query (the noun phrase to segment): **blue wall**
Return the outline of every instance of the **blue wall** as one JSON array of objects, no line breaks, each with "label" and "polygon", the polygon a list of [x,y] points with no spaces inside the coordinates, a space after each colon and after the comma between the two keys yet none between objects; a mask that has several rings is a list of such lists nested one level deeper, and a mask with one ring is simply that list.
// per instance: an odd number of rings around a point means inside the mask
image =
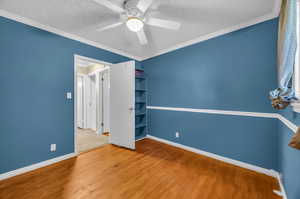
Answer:
[{"label": "blue wall", "polygon": [[[1,90],[0,117],[0,174],[9,171],[45,160],[74,152],[73,137],[73,101],[65,100],[65,93],[73,90],[73,55],[77,54],[113,63],[127,61],[128,58],[75,41],[38,29],[0,17],[0,86]],[[199,108],[246,111],[255,112],[273,112],[268,99],[268,90],[277,86],[275,66],[276,59],[277,19],[266,22],[159,56],[142,62],[148,76],[149,101],[150,105],[157,106]],[[286,126],[274,119],[249,117],[153,110],[149,110],[149,134],[238,160],[264,167],[278,170],[283,173],[285,185],[289,199],[300,199],[300,179],[298,173],[300,169],[300,152],[286,146],[293,134]],[[294,114],[290,109],[281,113],[296,124],[300,125],[300,114]],[[53,153],[48,152],[50,143],[57,143],[57,151]],[[181,131],[181,138],[174,138],[175,131]]]},{"label": "blue wall", "polygon": [[[270,118],[245,117],[226,115],[219,115],[200,113],[194,113],[171,111],[150,110],[150,134],[156,137],[162,138],[196,148],[209,152],[230,158],[246,162],[263,167],[277,170],[278,156],[278,147],[277,120]],[[174,137],[176,131],[180,132],[181,136],[177,138]]]},{"label": "blue wall", "polygon": [[[128,58],[72,40],[38,29],[1,17],[0,18],[0,58],[1,62],[0,73],[0,86],[1,90],[0,117],[0,173],[6,172],[52,158],[74,152],[73,135],[73,100],[69,101],[65,99],[65,94],[68,90],[73,92],[74,72],[73,54],[77,54],[113,63],[121,62],[128,60]],[[49,152],[51,142],[57,144],[57,151],[53,153]]]},{"label": "blue wall", "polygon": [[268,97],[269,90],[276,87],[276,66],[277,20],[272,20],[267,22],[234,32],[184,48],[153,58],[143,61],[143,64],[149,77],[149,87],[150,93],[149,104],[157,106],[169,106],[201,108],[229,110],[237,110],[257,112],[274,112],[271,106]]},{"label": "blue wall", "polygon": [[[289,199],[300,199],[300,173],[299,175],[300,167],[300,151],[292,148],[288,146],[292,136],[294,135],[294,132],[289,129],[288,127],[281,123],[279,125],[279,134],[280,138],[279,147],[279,169],[282,174],[283,178],[284,185]],[[281,112],[281,114],[295,124],[300,126],[300,114],[294,113],[290,107],[289,109]]]},{"label": "blue wall", "polygon": [[[270,105],[268,94],[269,90],[276,87],[276,65],[277,19],[269,21],[215,38],[187,47],[147,60],[142,63],[148,76],[149,105],[154,106],[200,108],[257,112],[274,112]],[[198,113],[189,113],[169,111],[149,110],[149,134],[231,158],[260,166],[265,168],[278,169],[278,125],[275,119],[228,116]],[[181,135],[179,139],[174,139],[175,131],[180,131]]]}]

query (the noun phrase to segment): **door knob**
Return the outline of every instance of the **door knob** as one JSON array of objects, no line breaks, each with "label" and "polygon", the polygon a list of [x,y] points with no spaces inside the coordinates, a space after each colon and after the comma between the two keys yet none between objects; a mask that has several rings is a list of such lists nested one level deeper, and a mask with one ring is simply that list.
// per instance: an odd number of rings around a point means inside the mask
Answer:
[{"label": "door knob", "polygon": [[132,107],[130,107],[129,110],[132,111],[135,109]]}]

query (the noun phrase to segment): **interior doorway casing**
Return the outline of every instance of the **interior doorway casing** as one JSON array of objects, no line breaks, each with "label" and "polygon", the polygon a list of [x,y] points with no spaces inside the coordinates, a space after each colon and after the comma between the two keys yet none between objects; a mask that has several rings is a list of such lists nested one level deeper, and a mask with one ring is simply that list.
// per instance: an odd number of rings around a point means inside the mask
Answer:
[{"label": "interior doorway casing", "polygon": [[96,124],[97,134],[101,134],[105,132],[110,132],[109,127],[109,103],[110,99],[109,90],[110,74],[109,69],[110,68],[106,67],[104,69],[97,71],[96,76],[97,81],[96,79],[97,84],[96,85],[96,99],[99,106],[97,106],[96,114],[97,116],[96,117],[98,122]]},{"label": "interior doorway casing", "polygon": [[79,74],[77,74],[77,83],[76,81],[77,87],[77,91],[76,89],[77,95],[76,93],[77,100],[76,104],[77,108],[76,112],[77,114],[77,120],[74,122],[77,122],[77,127],[82,128],[86,128],[86,121],[85,123],[86,115],[85,110],[84,105],[85,107],[84,91],[85,93],[84,84],[85,78],[83,75]]},{"label": "interior doorway casing", "polygon": [[[104,65],[108,67],[111,67],[112,63],[110,63],[87,57],[82,56],[75,54],[74,55],[74,89],[73,87],[74,95],[73,93],[74,99],[74,123],[73,121],[74,127],[74,151],[76,155],[78,154],[77,139],[77,88],[77,72],[78,60],[82,60],[87,61],[98,64],[100,64]],[[109,141],[110,143],[110,138]]]}]

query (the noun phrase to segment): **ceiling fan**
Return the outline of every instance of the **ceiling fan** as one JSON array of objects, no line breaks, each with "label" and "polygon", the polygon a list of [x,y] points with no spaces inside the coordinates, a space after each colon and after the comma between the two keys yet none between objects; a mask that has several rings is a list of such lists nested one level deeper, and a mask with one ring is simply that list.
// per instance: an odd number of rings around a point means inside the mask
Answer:
[{"label": "ceiling fan", "polygon": [[119,5],[110,1],[112,0],[95,0],[93,1],[104,6],[120,14],[120,20],[110,25],[97,29],[97,31],[102,31],[126,24],[127,28],[131,31],[136,33],[139,40],[140,44],[145,45],[149,42],[148,41],[146,35],[143,28],[145,24],[147,25],[159,27],[172,30],[178,30],[181,24],[177,22],[173,21],[156,18],[147,16],[146,13],[154,0],[125,0],[123,5]]}]

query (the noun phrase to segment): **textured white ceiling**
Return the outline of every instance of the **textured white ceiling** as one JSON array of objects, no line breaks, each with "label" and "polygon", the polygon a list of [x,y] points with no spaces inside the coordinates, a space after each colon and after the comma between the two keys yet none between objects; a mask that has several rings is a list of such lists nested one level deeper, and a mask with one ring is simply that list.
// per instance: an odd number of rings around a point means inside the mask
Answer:
[{"label": "textured white ceiling", "polygon": [[[0,9],[26,18],[34,21],[80,37],[107,47],[140,60],[154,56],[180,47],[234,30],[243,27],[275,17],[278,10],[278,4],[281,0],[184,0],[155,0],[148,12],[149,15],[165,19],[178,21],[182,24],[179,31],[172,31],[156,27],[145,26],[145,31],[149,41],[148,45],[143,46],[139,44],[138,40],[136,35],[128,30],[125,25],[102,32],[97,32],[96,28],[113,23],[118,20],[119,15],[91,0],[28,0],[24,1],[16,0],[0,0]],[[118,3],[122,3],[122,0],[111,0]]]}]

